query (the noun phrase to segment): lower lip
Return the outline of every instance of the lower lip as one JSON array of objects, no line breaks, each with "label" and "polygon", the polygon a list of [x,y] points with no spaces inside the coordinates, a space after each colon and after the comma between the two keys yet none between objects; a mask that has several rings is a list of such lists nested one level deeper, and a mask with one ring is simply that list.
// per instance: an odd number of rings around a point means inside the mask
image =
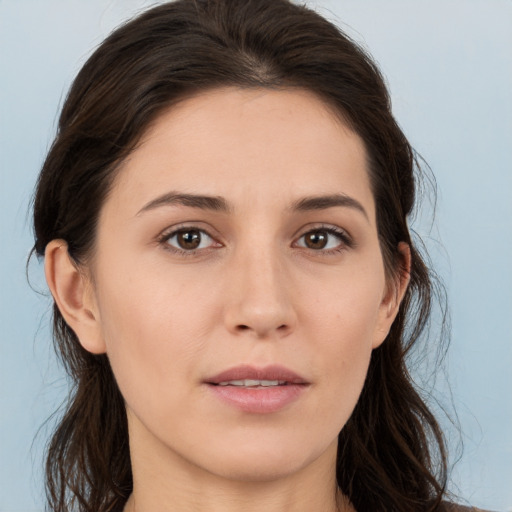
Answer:
[{"label": "lower lip", "polygon": [[308,385],[291,384],[280,386],[254,388],[237,386],[224,386],[208,384],[208,388],[220,399],[226,403],[237,408],[242,411],[250,413],[270,413],[277,412],[298,399],[305,391]]}]

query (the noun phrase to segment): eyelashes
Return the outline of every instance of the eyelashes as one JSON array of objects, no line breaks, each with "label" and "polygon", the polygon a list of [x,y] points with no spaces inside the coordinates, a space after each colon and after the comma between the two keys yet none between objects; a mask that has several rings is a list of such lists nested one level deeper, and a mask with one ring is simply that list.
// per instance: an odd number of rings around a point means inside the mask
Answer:
[{"label": "eyelashes", "polygon": [[171,233],[165,240],[167,244],[175,248],[188,252],[209,248],[214,242],[213,238],[203,230],[195,228],[186,228]]},{"label": "eyelashes", "polygon": [[204,229],[194,226],[181,226],[170,231],[166,231],[159,237],[158,242],[169,252],[183,256],[192,256],[209,251],[214,249],[223,247],[223,245],[219,242]]},{"label": "eyelashes", "polygon": [[[164,249],[172,253],[183,256],[194,256],[206,254],[211,251],[225,246],[206,230],[197,226],[191,225],[175,227],[162,233],[158,239],[158,243],[162,245]],[[336,254],[354,247],[354,241],[347,231],[337,226],[329,225],[318,225],[305,231],[293,241],[292,246],[315,255],[327,256]]]},{"label": "eyelashes", "polygon": [[300,236],[295,243],[299,247],[303,247],[318,252],[326,252],[324,253],[338,252],[345,249],[353,247],[353,241],[346,231],[336,227],[331,226],[329,227],[319,227],[310,230]]}]

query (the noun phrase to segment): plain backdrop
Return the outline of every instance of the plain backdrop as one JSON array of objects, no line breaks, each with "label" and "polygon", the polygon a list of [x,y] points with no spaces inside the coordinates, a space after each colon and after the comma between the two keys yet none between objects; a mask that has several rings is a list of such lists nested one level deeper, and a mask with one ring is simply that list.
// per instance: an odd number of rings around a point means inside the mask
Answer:
[{"label": "plain backdrop", "polygon": [[[499,511],[512,511],[512,65],[512,0],[320,0],[308,2],[368,49],[380,65],[391,89],[394,113],[409,139],[434,170],[439,190],[435,223],[429,224],[429,202],[425,204],[426,219],[414,225],[423,236],[448,290],[452,319],[452,341],[446,365],[453,398],[463,433],[464,450],[461,457],[457,435],[445,420],[452,456],[452,486],[461,498],[477,506]],[[53,421],[43,424],[66,395],[67,384],[51,350],[50,319],[51,302],[46,294],[41,265],[34,260],[28,270],[33,289],[28,286],[24,268],[32,242],[29,203],[37,175],[54,133],[58,110],[69,84],[86,57],[117,24],[151,4],[142,0],[0,0],[0,263],[0,512],[43,511],[42,451]],[[440,405],[451,405],[445,379],[439,379]]]}]

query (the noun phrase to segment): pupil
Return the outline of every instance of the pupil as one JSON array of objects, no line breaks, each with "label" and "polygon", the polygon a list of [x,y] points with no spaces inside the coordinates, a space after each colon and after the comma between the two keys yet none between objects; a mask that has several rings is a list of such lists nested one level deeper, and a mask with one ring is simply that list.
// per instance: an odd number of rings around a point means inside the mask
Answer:
[{"label": "pupil", "polygon": [[306,244],[309,248],[314,249],[320,249],[324,248],[327,244],[327,233],[320,231],[309,233],[306,237]]},{"label": "pupil", "polygon": [[177,237],[178,243],[183,249],[194,249],[198,247],[201,241],[201,237],[200,232],[196,230],[190,231],[185,231],[178,233]]}]

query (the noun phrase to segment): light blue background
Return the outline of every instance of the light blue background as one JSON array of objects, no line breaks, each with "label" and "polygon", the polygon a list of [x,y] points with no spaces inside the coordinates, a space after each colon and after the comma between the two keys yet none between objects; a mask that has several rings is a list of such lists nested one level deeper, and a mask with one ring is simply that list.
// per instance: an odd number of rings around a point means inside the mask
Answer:
[{"label": "light blue background", "polygon": [[[464,435],[464,455],[453,471],[453,489],[472,504],[500,511],[512,511],[512,35],[512,1],[506,0],[320,0],[311,3],[369,49],[383,70],[391,89],[395,114],[414,146],[429,162],[437,178],[440,194],[434,231],[427,233],[428,221],[418,223],[449,289],[454,334],[447,368]],[[90,51],[122,20],[151,3],[139,0],[0,0],[0,231],[1,235],[0,302],[0,512],[42,511],[41,453],[49,428],[43,428],[32,446],[37,430],[64,396],[67,387],[50,348],[49,299],[30,290],[25,278],[25,262],[32,240],[27,211],[36,176],[54,133],[58,109],[71,80]],[[44,291],[41,266],[33,264],[29,273],[34,287]],[[429,239],[441,239],[442,247]]]}]

